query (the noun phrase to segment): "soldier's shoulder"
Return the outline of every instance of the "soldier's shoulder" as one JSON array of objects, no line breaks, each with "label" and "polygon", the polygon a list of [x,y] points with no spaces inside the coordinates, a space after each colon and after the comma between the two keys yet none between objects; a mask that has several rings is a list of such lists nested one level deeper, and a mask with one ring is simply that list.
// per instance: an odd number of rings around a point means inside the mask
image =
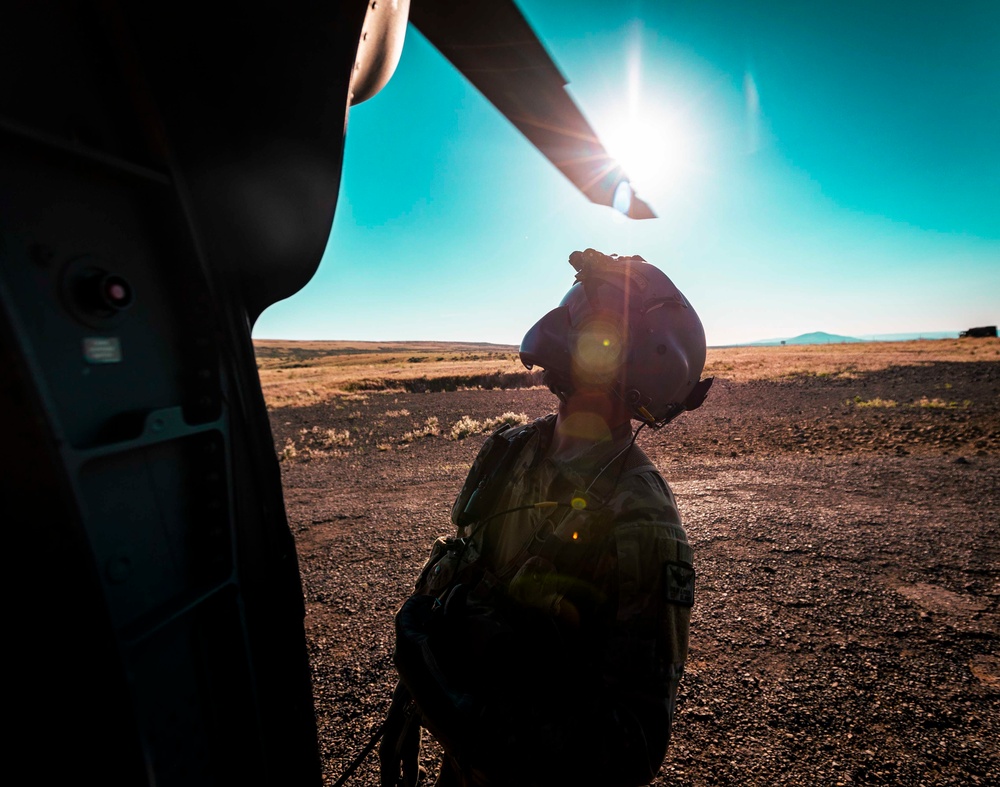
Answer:
[{"label": "soldier's shoulder", "polygon": [[554,429],[556,414],[551,414],[520,424],[505,423],[496,428],[484,441],[484,448],[500,440],[512,441],[520,437],[530,437],[537,433],[549,436]]},{"label": "soldier's shoulder", "polygon": [[680,518],[673,493],[666,481],[656,468],[651,466],[641,467],[623,475],[609,503],[617,520],[637,519],[647,521],[662,521],[669,524],[680,525]]},{"label": "soldier's shoulder", "polygon": [[621,474],[616,491],[618,493],[626,492],[633,496],[673,499],[673,493],[664,477],[650,461],[649,463],[627,470]]},{"label": "soldier's shoulder", "polygon": [[536,432],[550,436],[554,430],[557,415],[552,413],[532,420],[524,424],[510,426],[506,428],[503,427],[493,434],[503,434],[504,436],[511,437],[527,433],[534,433]]}]

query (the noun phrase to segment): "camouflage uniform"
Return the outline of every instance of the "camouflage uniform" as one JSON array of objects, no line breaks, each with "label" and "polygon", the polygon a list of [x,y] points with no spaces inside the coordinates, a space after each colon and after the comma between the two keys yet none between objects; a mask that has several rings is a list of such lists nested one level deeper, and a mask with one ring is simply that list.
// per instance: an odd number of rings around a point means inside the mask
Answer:
[{"label": "camouflage uniform", "polygon": [[[471,767],[453,760],[444,768],[439,784],[639,785],[652,781],[666,753],[677,690],[687,653],[690,610],[693,598],[692,554],[669,487],[636,444],[629,448],[629,423],[608,441],[591,447],[567,461],[545,456],[556,423],[553,415],[487,440],[452,511],[457,526],[493,441],[532,431],[508,473],[503,491],[491,505],[492,514],[551,500],[562,505],[531,507],[459,526],[459,534],[471,538],[472,547],[461,562],[475,561],[488,572],[471,595],[487,596],[483,588],[501,588],[503,597],[535,615],[535,633],[521,639],[496,637],[480,650],[470,644],[464,655],[482,673],[496,709],[491,745],[502,753],[491,766]],[[426,592],[435,593],[434,578],[425,573]]]}]

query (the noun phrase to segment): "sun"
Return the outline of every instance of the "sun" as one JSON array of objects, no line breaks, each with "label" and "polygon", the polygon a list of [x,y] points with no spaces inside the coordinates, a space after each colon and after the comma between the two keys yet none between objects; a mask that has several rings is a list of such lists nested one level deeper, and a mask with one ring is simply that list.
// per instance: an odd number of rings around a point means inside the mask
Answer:
[{"label": "sun", "polygon": [[695,166],[697,151],[695,131],[690,121],[678,114],[673,115],[663,112],[630,113],[628,116],[612,123],[602,135],[609,153],[623,168],[637,191],[643,195],[669,190],[683,182]]}]

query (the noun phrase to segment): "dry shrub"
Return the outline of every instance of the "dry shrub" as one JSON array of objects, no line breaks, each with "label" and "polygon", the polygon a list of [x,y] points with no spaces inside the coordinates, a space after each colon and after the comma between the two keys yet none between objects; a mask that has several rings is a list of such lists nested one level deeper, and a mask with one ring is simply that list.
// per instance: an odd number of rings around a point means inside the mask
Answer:
[{"label": "dry shrub", "polygon": [[306,446],[315,449],[326,449],[338,447],[349,447],[353,445],[349,430],[328,429],[317,426],[300,429],[299,434]]},{"label": "dry shrub", "polygon": [[[903,407],[929,409],[966,409],[972,405],[971,400],[965,400],[960,403],[956,401],[950,401],[939,398],[929,398],[924,396],[912,403],[903,405]],[[847,401],[848,406],[852,404],[860,408],[894,408],[898,406],[898,402],[891,399],[882,399],[877,397],[869,400],[863,400],[860,396],[856,396],[852,399]]]},{"label": "dry shrub", "polygon": [[323,447],[329,448],[330,447],[341,446],[348,447],[354,444],[350,437],[350,433],[347,429],[340,431],[333,429],[322,430],[322,435],[321,439]]},{"label": "dry shrub", "polygon": [[423,426],[415,427],[414,430],[404,433],[400,440],[403,443],[409,443],[421,438],[440,434],[439,418],[435,416],[431,416],[424,422]]},{"label": "dry shrub", "polygon": [[483,423],[483,430],[491,432],[503,425],[516,426],[526,424],[529,420],[528,416],[524,413],[515,413],[508,411],[497,417],[486,419]]},{"label": "dry shrub", "polygon": [[457,422],[452,425],[450,433],[451,440],[458,440],[463,439],[468,436],[482,431],[482,423],[464,414]]},{"label": "dry shrub", "polygon": [[853,404],[861,408],[866,408],[870,407],[879,408],[892,408],[896,407],[898,403],[894,400],[888,399],[884,400],[877,397],[870,400],[864,400],[857,394],[853,400],[848,400],[848,404]]},{"label": "dry shrub", "polygon": [[930,409],[967,409],[971,404],[971,400],[966,400],[961,403],[954,401],[947,401],[936,397],[930,399],[924,395],[920,400],[917,401],[911,406]]},{"label": "dry shrub", "polygon": [[279,460],[286,462],[308,460],[314,458],[346,455],[342,449],[352,447],[354,443],[349,430],[326,429],[318,426],[308,428],[299,429],[299,444],[291,438],[287,438],[284,446],[278,454]]},{"label": "dry shrub", "polygon": [[529,419],[525,413],[506,412],[502,415],[480,421],[473,419],[465,414],[451,427],[450,436],[452,440],[460,440],[472,434],[493,432],[503,425],[515,426],[527,423]]},{"label": "dry shrub", "polygon": [[291,438],[287,438],[284,446],[278,455],[279,461],[291,461],[297,456],[298,452],[294,442]]}]

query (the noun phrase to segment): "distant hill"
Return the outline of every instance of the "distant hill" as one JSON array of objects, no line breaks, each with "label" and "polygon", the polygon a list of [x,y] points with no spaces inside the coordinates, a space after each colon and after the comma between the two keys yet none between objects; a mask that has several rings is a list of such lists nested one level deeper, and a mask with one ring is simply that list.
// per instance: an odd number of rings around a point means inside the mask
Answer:
[{"label": "distant hill", "polygon": [[832,334],[820,331],[817,331],[790,338],[780,339],[782,338],[762,340],[750,343],[748,346],[768,346],[785,344],[790,345],[840,344],[845,343],[856,343],[865,341],[859,338]]},{"label": "distant hill", "polygon": [[786,344],[838,344],[860,342],[864,340],[854,337],[831,334],[819,331],[800,335],[786,340]]},{"label": "distant hill", "polygon": [[776,338],[760,340],[737,346],[756,346],[805,345],[868,342],[891,342],[925,340],[953,339],[959,336],[959,331],[934,331],[918,333],[868,334],[857,337],[844,336],[817,331],[790,338]]}]

